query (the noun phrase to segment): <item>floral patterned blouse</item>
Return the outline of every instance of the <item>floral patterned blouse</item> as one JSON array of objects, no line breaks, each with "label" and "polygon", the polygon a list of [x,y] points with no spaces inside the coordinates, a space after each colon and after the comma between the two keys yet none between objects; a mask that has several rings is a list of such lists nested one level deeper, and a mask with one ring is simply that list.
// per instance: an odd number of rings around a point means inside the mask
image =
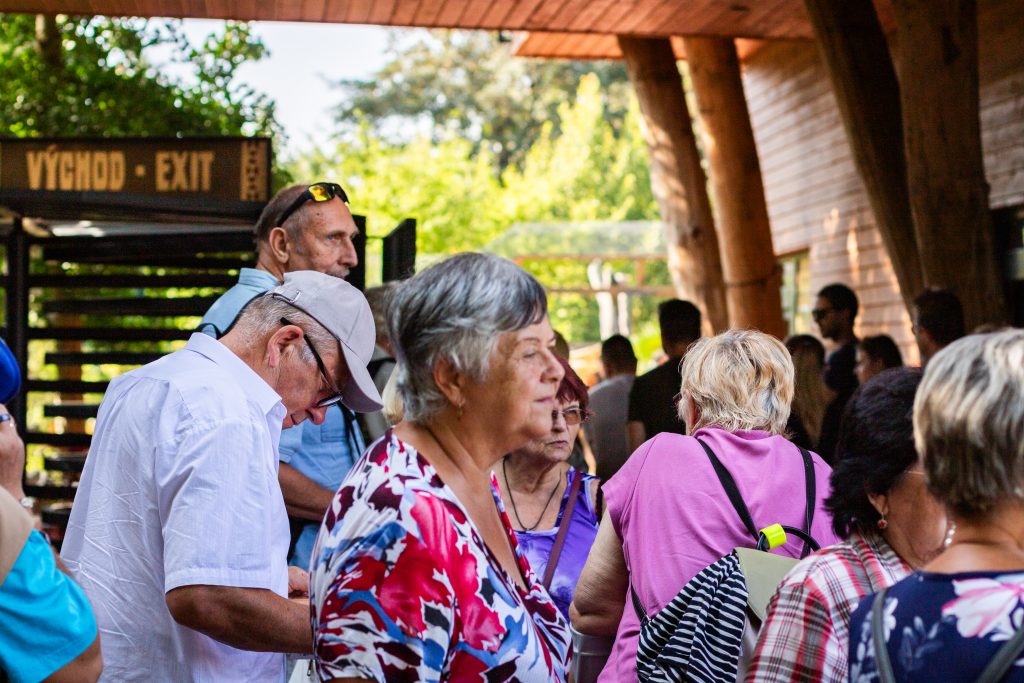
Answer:
[{"label": "floral patterned blouse", "polygon": [[460,502],[433,467],[413,448],[389,431],[358,460],[336,495],[320,529],[311,560],[310,596],[317,670],[321,679],[355,677],[390,683],[402,681],[565,681],[571,653],[569,630],[566,623],[518,547],[492,478],[492,494],[529,590],[522,591],[487,547]]},{"label": "floral patterned blouse", "polygon": [[[895,679],[902,682],[974,682],[1005,641],[1024,625],[1024,573],[969,572],[952,574],[918,572],[893,585],[885,596],[883,628],[885,640]],[[871,609],[875,596],[871,595],[861,601],[851,618],[850,683],[878,682],[871,628]],[[1024,682],[1024,659],[1018,658],[1002,681]]]}]

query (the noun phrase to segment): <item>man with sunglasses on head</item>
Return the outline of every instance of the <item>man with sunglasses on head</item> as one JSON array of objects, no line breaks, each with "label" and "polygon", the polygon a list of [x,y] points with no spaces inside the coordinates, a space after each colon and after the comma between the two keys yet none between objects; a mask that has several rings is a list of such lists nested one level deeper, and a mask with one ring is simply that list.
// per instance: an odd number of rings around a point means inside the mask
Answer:
[{"label": "man with sunglasses on head", "polygon": [[[238,283],[215,302],[204,317],[198,329],[217,338],[228,330],[249,301],[278,284],[287,272],[309,269],[344,279],[358,262],[352,240],[359,232],[347,205],[348,198],[342,187],[334,183],[319,182],[311,185],[296,185],[282,190],[265,207],[255,227],[257,262],[255,267],[241,269]],[[352,465],[366,447],[352,411],[340,405],[328,411],[322,425],[307,422],[284,432],[281,437],[279,479],[291,520],[292,542],[288,550],[289,563],[306,570],[319,525],[334,494]]]},{"label": "man with sunglasses on head", "polygon": [[103,400],[62,549],[63,561],[91,600],[103,639],[104,681],[283,681],[286,653],[311,653],[307,574],[285,564],[289,535],[286,505],[278,480],[277,444],[283,429],[310,422],[319,426],[339,402],[359,412],[380,409],[380,397],[366,369],[376,337],[369,305],[360,292],[341,279],[310,270],[286,273],[281,284],[249,303],[231,330],[218,340],[194,333],[184,348],[112,380]]}]

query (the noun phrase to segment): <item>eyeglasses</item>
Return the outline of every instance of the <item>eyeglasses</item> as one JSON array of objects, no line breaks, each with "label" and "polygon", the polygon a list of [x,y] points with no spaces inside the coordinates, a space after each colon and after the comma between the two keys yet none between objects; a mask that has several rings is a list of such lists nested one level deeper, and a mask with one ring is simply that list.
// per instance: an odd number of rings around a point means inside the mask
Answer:
[{"label": "eyeglasses", "polygon": [[579,407],[572,407],[561,410],[552,410],[552,422],[556,421],[559,415],[563,417],[567,426],[572,426],[579,425],[593,415],[591,411],[583,409]]},{"label": "eyeglasses", "polygon": [[821,309],[813,309],[811,312],[812,318],[816,321],[823,319],[826,315],[834,309],[830,308],[823,308]]},{"label": "eyeglasses", "polygon": [[335,183],[319,182],[311,185],[299,195],[287,209],[282,213],[280,218],[277,222],[278,226],[283,226],[287,219],[307,201],[313,201],[317,203],[327,202],[337,196],[343,203],[348,204],[349,202],[347,195],[341,186]]},{"label": "eyeglasses", "polygon": [[[341,392],[330,378],[320,355],[309,339],[308,335],[304,332],[303,337],[313,356],[319,370],[332,394],[316,403],[316,407],[328,407],[339,403],[343,397]],[[282,325],[294,325],[283,316],[280,320]]]}]

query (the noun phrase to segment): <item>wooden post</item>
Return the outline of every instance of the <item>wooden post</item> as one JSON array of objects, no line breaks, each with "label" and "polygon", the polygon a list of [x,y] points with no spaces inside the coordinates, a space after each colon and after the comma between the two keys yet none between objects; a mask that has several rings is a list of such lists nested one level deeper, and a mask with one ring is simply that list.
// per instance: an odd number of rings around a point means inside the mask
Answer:
[{"label": "wooden post", "polygon": [[667,233],[669,269],[678,295],[701,308],[706,321],[715,332],[727,329],[728,320],[718,243],[707,190],[707,182],[698,151],[679,71],[669,38],[650,39],[619,36],[618,42],[637,95],[644,122],[644,136],[651,156],[651,183]]},{"label": "wooden post", "polygon": [[683,43],[703,131],[704,146],[715,203],[716,222],[730,326],[736,328],[753,328],[783,338],[788,331],[783,317],[780,292],[780,272],[775,257],[759,161],[743,88],[739,62],[734,42],[731,38],[703,37],[685,37]]},{"label": "wooden post", "polygon": [[814,28],[858,172],[865,185],[878,229],[888,252],[907,309],[924,284],[909,201],[899,87],[886,40],[871,0],[805,0],[806,9]]},{"label": "wooden post", "polygon": [[910,201],[926,285],[946,287],[956,293],[963,303],[968,328],[984,322],[1003,322],[1007,314],[994,247],[993,231],[981,147],[979,97],[977,7],[975,0],[892,0],[897,25],[903,122]]}]

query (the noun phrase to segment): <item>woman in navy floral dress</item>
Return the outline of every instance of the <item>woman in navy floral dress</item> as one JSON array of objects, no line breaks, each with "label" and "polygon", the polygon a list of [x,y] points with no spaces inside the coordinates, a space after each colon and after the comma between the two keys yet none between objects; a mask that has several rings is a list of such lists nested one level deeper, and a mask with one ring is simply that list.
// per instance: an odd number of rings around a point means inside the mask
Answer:
[{"label": "woman in navy floral dress", "polygon": [[310,590],[317,672],[321,680],[422,681],[560,681],[566,678],[570,654],[568,626],[519,549],[490,471],[504,454],[548,433],[562,371],[551,350],[554,337],[547,319],[545,294],[535,279],[507,260],[479,254],[463,254],[431,267],[401,285],[395,293],[389,323],[398,362],[398,386],[406,419],[372,445],[348,475],[327,513],[313,552]]},{"label": "woman in navy floral dress", "polygon": [[[935,560],[887,590],[878,614],[882,632],[874,634],[872,614],[878,595],[864,598],[851,617],[850,680],[854,683],[883,680],[875,647],[879,635],[896,681],[975,681],[1005,643],[1024,628],[1024,331],[1012,330],[986,335],[973,335],[952,343],[929,360],[914,406],[915,439],[929,489],[946,505],[955,528],[948,548]],[[1024,661],[1019,650],[1011,655],[1009,669],[1000,681],[1024,681]]]}]

